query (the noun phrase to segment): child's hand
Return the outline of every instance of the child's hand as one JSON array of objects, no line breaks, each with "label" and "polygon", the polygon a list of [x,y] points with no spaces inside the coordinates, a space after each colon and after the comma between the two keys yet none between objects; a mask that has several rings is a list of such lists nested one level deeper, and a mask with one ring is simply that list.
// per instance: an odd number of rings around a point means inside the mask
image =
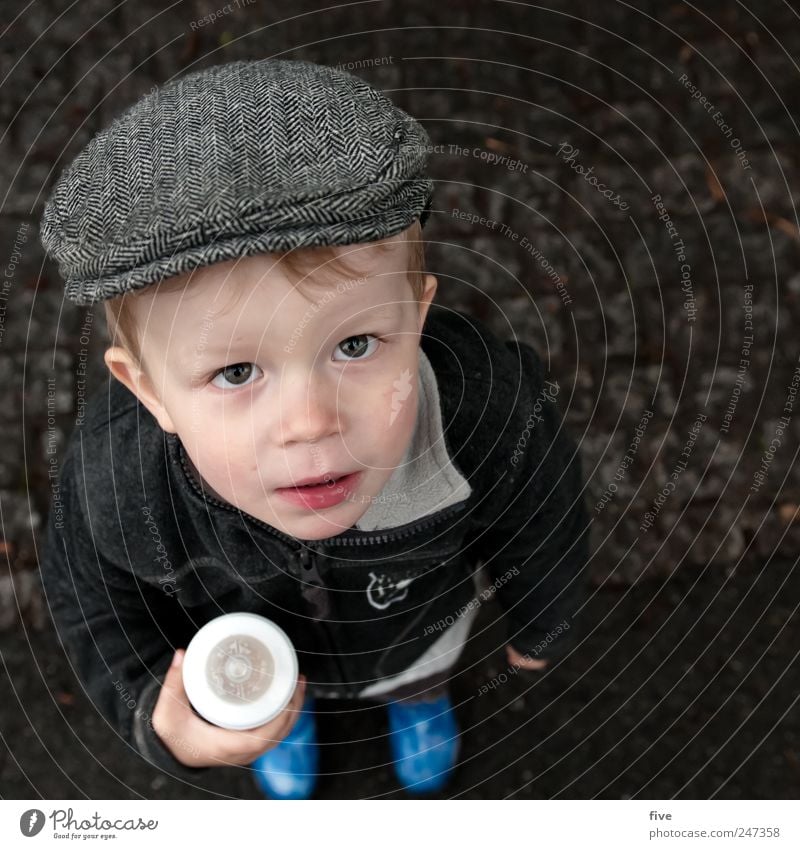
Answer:
[{"label": "child's hand", "polygon": [[296,689],[286,708],[275,718],[266,724],[250,730],[231,730],[221,728],[206,721],[195,713],[184,690],[181,667],[185,650],[179,648],[166,675],[153,712],[152,721],[155,732],[178,761],[187,766],[194,767],[237,765],[246,765],[277,745],[292,729],[303,703],[306,685],[305,676],[299,676]]},{"label": "child's hand", "polygon": [[509,643],[506,647],[507,651],[507,655],[510,663],[524,669],[535,670],[540,670],[546,668],[548,661],[543,659],[530,658],[517,652]]}]

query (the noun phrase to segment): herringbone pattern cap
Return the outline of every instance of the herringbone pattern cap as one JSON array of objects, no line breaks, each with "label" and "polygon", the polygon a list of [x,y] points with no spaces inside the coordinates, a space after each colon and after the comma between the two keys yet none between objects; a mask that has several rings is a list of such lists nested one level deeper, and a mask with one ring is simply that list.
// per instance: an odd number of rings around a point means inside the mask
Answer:
[{"label": "herringbone pattern cap", "polygon": [[111,298],[194,268],[246,255],[304,247],[369,242],[399,233],[417,218],[426,219],[434,183],[424,173],[430,142],[423,127],[368,83],[349,73],[303,61],[263,60],[234,62],[187,74],[151,91],[96,135],[59,177],[46,204],[41,224],[41,244],[57,262],[66,284],[66,297],[78,305]]}]

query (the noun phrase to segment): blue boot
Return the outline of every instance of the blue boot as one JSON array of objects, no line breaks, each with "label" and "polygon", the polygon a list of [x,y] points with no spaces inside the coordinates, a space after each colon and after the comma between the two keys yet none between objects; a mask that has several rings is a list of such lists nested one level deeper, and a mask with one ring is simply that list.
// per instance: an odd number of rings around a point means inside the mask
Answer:
[{"label": "blue boot", "polygon": [[290,733],[276,746],[252,762],[256,784],[264,795],[274,800],[307,799],[311,797],[316,784],[319,756],[317,744],[316,725],[313,709],[314,703],[313,697],[307,695],[300,713]]},{"label": "blue boot", "polygon": [[459,732],[449,695],[445,695],[434,701],[404,702],[391,702],[387,704],[390,731],[390,742],[396,775],[403,786],[411,793],[418,794],[436,792],[445,786],[455,766],[460,746]]}]

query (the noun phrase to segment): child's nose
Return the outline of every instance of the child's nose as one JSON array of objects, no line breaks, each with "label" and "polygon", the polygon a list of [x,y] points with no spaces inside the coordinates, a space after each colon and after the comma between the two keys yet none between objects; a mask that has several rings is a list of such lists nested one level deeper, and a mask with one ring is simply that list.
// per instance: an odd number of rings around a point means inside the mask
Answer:
[{"label": "child's nose", "polygon": [[286,382],[280,400],[280,427],[279,438],[283,444],[294,442],[308,442],[322,439],[337,432],[339,427],[336,400],[336,390],[326,386],[321,380],[310,379],[303,381]]}]

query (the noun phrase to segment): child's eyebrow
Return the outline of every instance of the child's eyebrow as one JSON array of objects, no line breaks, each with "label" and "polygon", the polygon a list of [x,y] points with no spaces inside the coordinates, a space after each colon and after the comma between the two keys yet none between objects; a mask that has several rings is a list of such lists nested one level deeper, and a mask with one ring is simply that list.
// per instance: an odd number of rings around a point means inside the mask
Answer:
[{"label": "child's eyebrow", "polygon": [[336,328],[342,327],[356,323],[368,322],[374,319],[393,319],[402,317],[403,301],[381,302],[372,306],[364,307],[344,301],[337,305],[334,300],[328,303],[321,301],[319,310],[315,311],[313,307],[309,308],[304,317],[306,318],[316,314],[320,322],[321,328],[328,332],[335,332]]},{"label": "child's eyebrow", "polygon": [[391,303],[379,305],[361,310],[347,318],[346,321],[367,320],[373,318],[393,318],[398,316],[398,303]]},{"label": "child's eyebrow", "polygon": [[[181,366],[187,367],[201,359],[218,357],[232,354],[239,349],[253,345],[253,338],[241,337],[233,341],[229,340],[219,342],[205,338],[198,339],[196,344],[190,346],[177,356]],[[351,324],[367,322],[377,319],[392,319],[400,317],[402,302],[393,302],[380,304],[355,312],[348,316],[338,320],[334,327],[344,327]],[[270,345],[269,339],[271,335],[268,331],[263,337],[262,344]]]}]

